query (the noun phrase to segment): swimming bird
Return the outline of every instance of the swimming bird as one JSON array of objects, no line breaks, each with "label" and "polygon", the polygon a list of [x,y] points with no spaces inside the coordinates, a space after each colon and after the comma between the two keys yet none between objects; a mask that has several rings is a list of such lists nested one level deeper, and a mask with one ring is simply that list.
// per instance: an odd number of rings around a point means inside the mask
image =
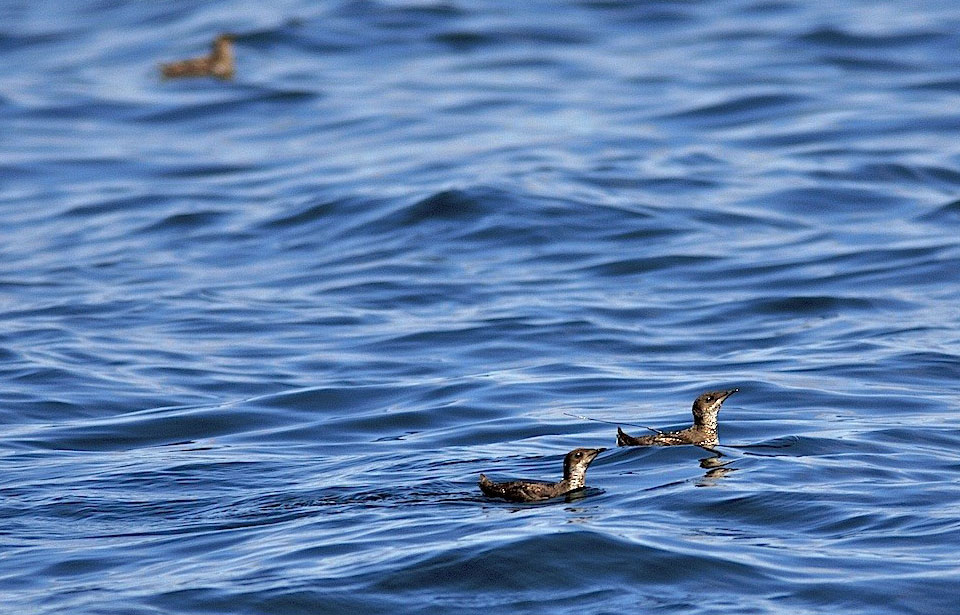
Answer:
[{"label": "swimming bird", "polygon": [[578,448],[568,453],[564,459],[564,479],[555,483],[521,480],[498,483],[492,481],[483,474],[480,475],[479,488],[488,496],[497,497],[516,502],[529,502],[553,498],[583,488],[585,484],[585,475],[588,467],[597,455],[605,449]]},{"label": "swimming bird", "polygon": [[707,447],[713,447],[719,445],[717,429],[717,416],[724,401],[731,395],[739,391],[738,387],[730,390],[722,390],[703,393],[694,401],[692,409],[694,420],[694,424],[690,427],[679,431],[669,432],[659,432],[655,434],[634,437],[627,434],[618,426],[617,435],[617,446],[664,445],[695,445]]},{"label": "swimming bird", "polygon": [[195,58],[169,63],[165,63],[160,66],[162,75],[166,78],[199,77],[210,76],[222,79],[231,79],[234,74],[233,36],[228,34],[221,34],[213,40],[211,52],[209,56]]}]

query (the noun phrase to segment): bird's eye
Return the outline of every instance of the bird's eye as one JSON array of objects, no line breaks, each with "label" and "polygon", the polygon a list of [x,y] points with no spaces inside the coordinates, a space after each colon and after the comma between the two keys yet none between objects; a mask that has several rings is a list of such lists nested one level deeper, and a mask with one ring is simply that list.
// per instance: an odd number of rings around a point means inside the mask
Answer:
[{"label": "bird's eye", "polygon": [[713,396],[707,396],[705,400],[709,402],[714,400]]}]

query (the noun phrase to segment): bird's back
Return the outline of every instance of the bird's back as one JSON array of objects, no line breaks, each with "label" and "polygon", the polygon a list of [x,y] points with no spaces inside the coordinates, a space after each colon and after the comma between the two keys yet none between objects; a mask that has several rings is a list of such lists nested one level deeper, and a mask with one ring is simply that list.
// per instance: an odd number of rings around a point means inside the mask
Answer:
[{"label": "bird's back", "polygon": [[520,481],[494,482],[481,473],[479,483],[480,488],[487,496],[503,498],[507,500],[521,502],[541,500],[555,497],[564,491],[561,483],[553,483],[533,481]]},{"label": "bird's back", "polygon": [[211,62],[207,57],[195,58],[171,63],[163,64],[161,68],[164,77],[171,78],[207,76],[211,74]]},{"label": "bird's back", "polygon": [[618,446],[635,446],[654,445],[665,446],[674,445],[697,444],[692,434],[690,429],[672,432],[662,432],[655,434],[640,436],[632,436],[624,432],[618,426],[617,439]]}]

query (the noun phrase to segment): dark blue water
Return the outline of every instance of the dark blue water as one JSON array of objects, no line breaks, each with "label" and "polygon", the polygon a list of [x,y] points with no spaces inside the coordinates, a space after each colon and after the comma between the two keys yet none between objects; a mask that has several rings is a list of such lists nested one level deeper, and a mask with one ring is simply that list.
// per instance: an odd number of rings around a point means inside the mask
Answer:
[{"label": "dark blue water", "polygon": [[[3,613],[61,614],[510,613],[956,614],[960,576],[960,11],[952,2],[554,2],[417,1],[153,2],[7,0],[0,4],[0,599]],[[721,412],[721,465],[698,447],[611,449],[592,464],[584,497],[526,506],[489,501],[476,488],[477,475],[557,479],[563,454],[576,446],[614,446],[615,427],[569,415],[668,427],[684,426],[698,392],[740,386]],[[237,33],[236,80],[160,81],[157,62],[201,54],[222,30]]]}]

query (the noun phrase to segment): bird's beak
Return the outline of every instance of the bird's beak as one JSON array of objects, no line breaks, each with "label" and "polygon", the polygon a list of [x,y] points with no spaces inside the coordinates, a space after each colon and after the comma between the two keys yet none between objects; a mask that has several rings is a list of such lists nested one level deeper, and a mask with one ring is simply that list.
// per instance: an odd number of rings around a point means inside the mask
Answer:
[{"label": "bird's beak", "polygon": [[738,392],[740,388],[735,388],[730,390],[724,391],[722,399],[724,400],[730,396],[731,395]]}]

